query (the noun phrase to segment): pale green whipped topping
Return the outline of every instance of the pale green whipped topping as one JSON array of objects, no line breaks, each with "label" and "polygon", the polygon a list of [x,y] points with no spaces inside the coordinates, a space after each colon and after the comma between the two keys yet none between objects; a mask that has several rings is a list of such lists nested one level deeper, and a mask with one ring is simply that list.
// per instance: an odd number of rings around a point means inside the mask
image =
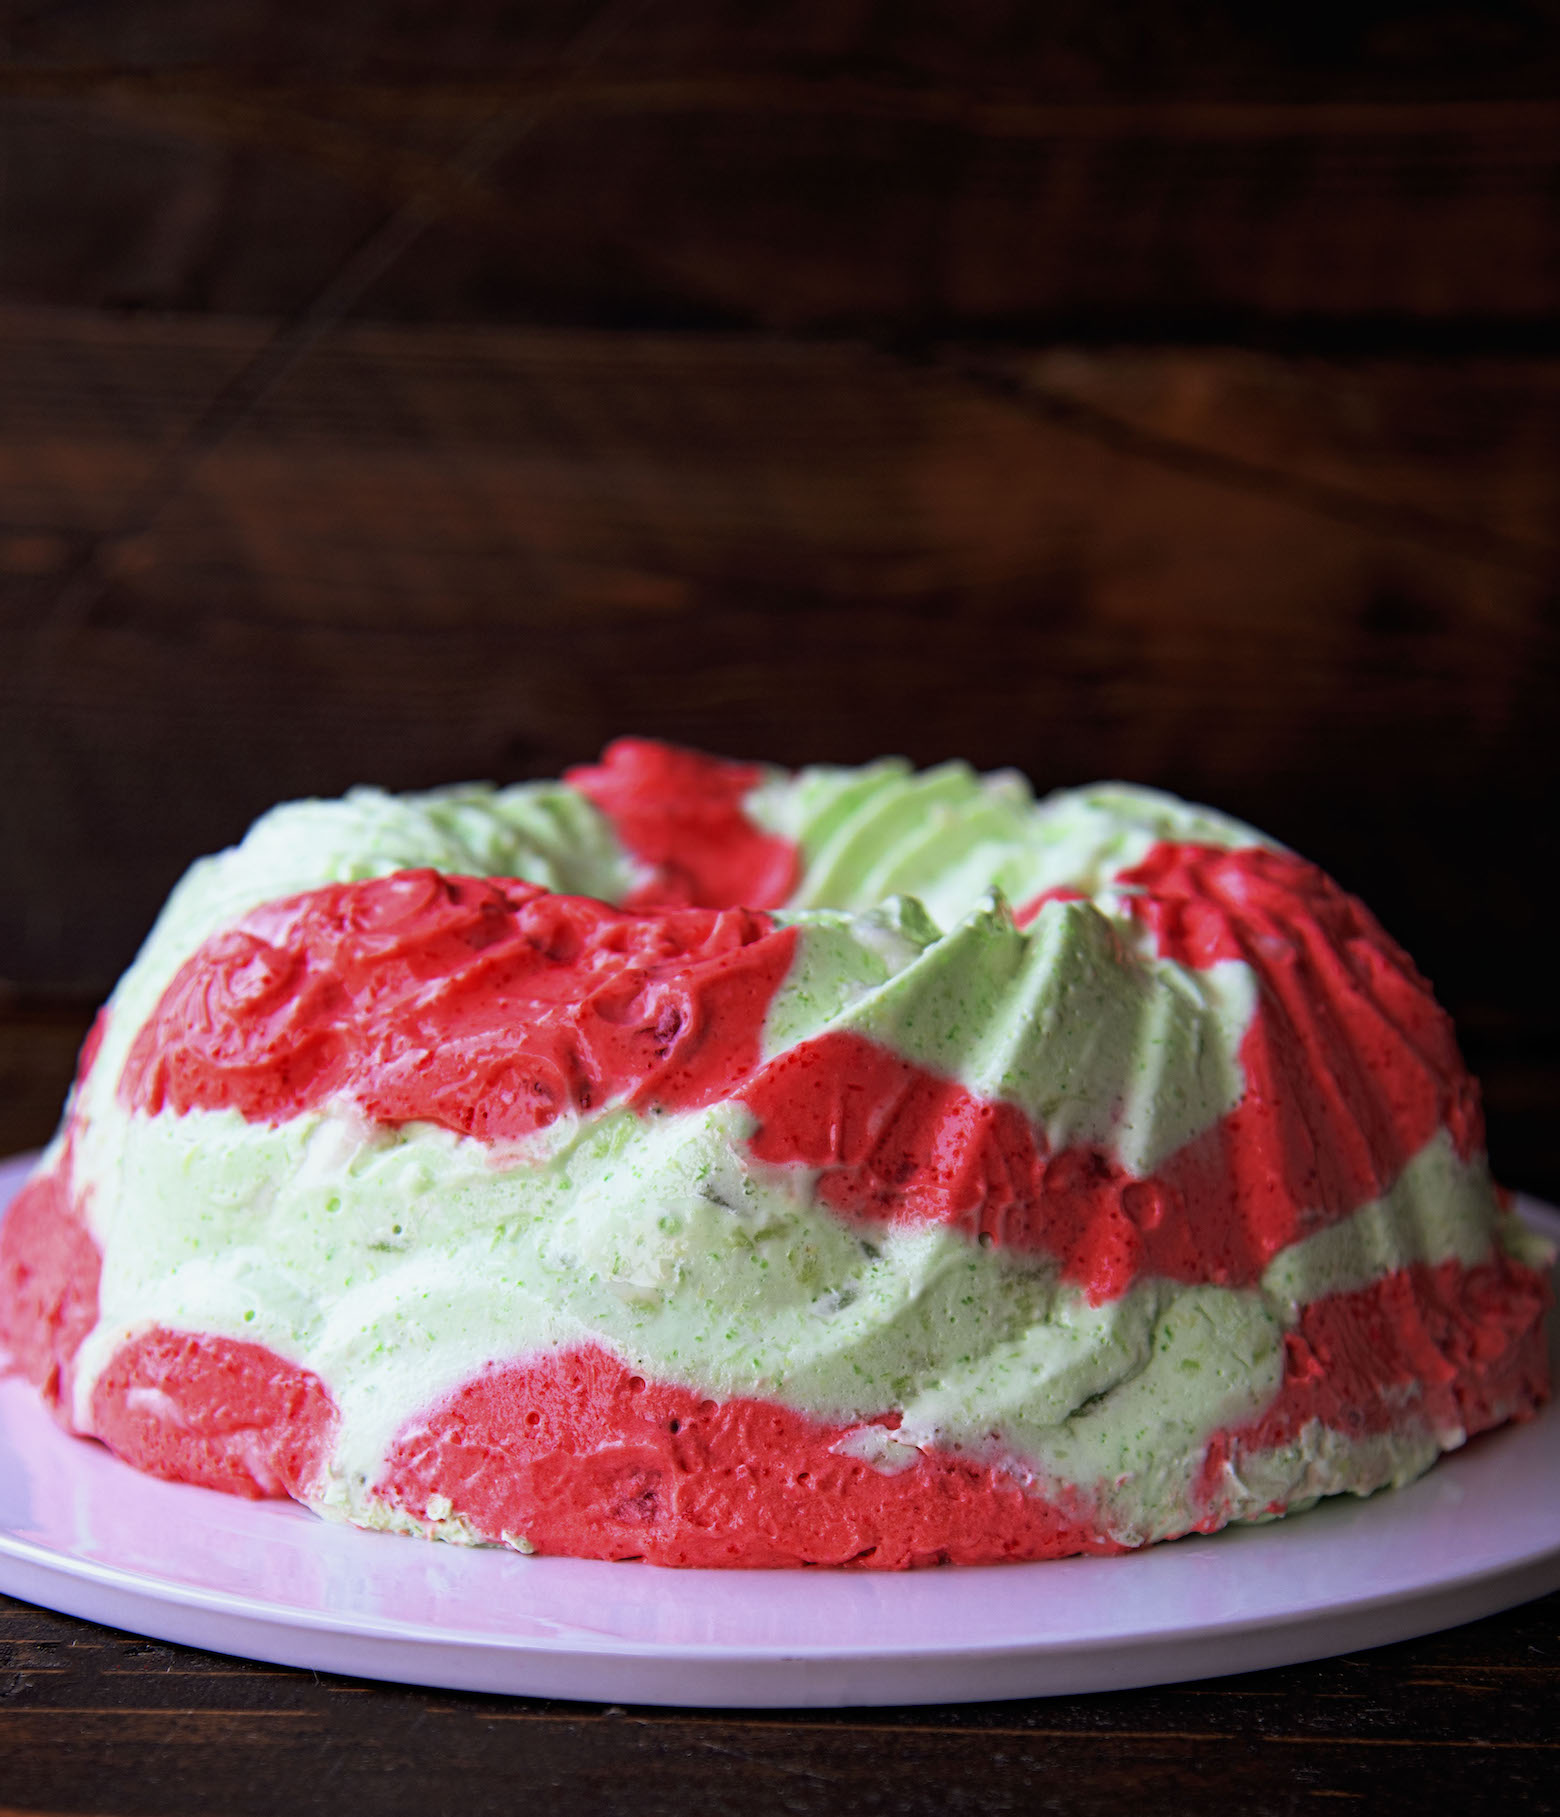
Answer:
[{"label": "pale green whipped topping", "polygon": [[1388,1272],[1421,1263],[1434,1265],[1452,1259],[1470,1267],[1487,1259],[1496,1243],[1519,1242],[1529,1235],[1516,1219],[1499,1212],[1486,1164],[1469,1165],[1458,1157],[1448,1134],[1442,1130],[1408,1163],[1383,1197],[1276,1256],[1265,1272],[1262,1285],[1271,1302],[1291,1321],[1305,1302],[1329,1294],[1357,1291]]},{"label": "pale green whipped topping", "polygon": [[[1000,897],[989,897],[938,939],[912,906],[898,909],[895,930],[918,949],[873,988],[847,1002],[844,991],[816,994],[836,1007],[826,1026],[862,1035],[984,1097],[1013,1101],[1044,1131],[1050,1148],[1095,1144],[1140,1178],[1239,1103],[1245,1087],[1237,1053],[1255,1008],[1256,986],[1250,968],[1235,960],[1199,970],[1142,955],[1132,925],[1086,903],[1050,902],[1027,929],[1019,930]],[[800,1019],[789,980],[770,1015],[767,1047],[771,1052],[825,1026]],[[810,968],[815,929],[808,925],[799,967]],[[859,925],[836,919],[838,934]]]},{"label": "pale green whipped topping", "polygon": [[189,950],[215,928],[230,922],[254,906],[331,883],[367,879],[422,866],[462,875],[518,877],[555,891],[617,900],[633,886],[634,873],[605,817],[582,794],[560,783],[529,783],[498,790],[482,784],[400,796],[360,787],[339,800],[305,800],[281,805],[258,819],[238,846],[196,863],[173,892],[153,936],[179,942]]},{"label": "pale green whipped topping", "polygon": [[939,925],[947,928],[993,887],[1020,908],[1044,891],[1063,885],[1096,896],[1114,872],[1139,862],[1163,839],[1231,847],[1274,844],[1266,836],[1231,818],[1154,790],[1113,783],[1061,791],[1036,802],[1027,780],[1015,770],[981,775],[962,762],[951,762],[918,774],[901,758],[861,767],[813,766],[771,779],[749,794],[745,810],[756,823],[800,846],[805,879],[789,906],[865,909],[895,893],[916,896]]},{"label": "pale green whipped topping", "polygon": [[908,1447],[950,1447],[1002,1466],[1045,1493],[1082,1485],[1119,1538],[1155,1537],[1184,1527],[1208,1434],[1259,1415],[1281,1383],[1283,1330],[1307,1301],[1352,1283],[1367,1255],[1383,1268],[1488,1254],[1494,1227],[1487,1176],[1436,1139],[1384,1199],[1283,1253],[1259,1287],[1240,1290],[1149,1281],[1098,1307],[1060,1279],[1053,1261],[974,1244],[944,1226],[850,1226],[815,1201],[807,1169],[757,1165],[746,1151],[749,1114],[732,1104],[644,1121],[624,1109],[583,1125],[545,1160],[501,1166],[483,1145],[427,1124],[373,1128],[341,1113],[310,1113],[279,1127],[246,1123],[235,1111],[113,1118],[83,1153],[103,1255],[99,1323],[78,1358],[76,1419],[88,1426],[92,1381],[124,1338],[154,1322],[261,1343],[320,1374],[342,1411],[340,1438],[320,1497],[359,1516],[397,1430],[492,1361],[598,1342],[647,1375],[712,1397],[765,1397],[847,1427],[894,1408],[904,1422],[891,1438],[858,1433],[878,1468],[902,1467]]}]

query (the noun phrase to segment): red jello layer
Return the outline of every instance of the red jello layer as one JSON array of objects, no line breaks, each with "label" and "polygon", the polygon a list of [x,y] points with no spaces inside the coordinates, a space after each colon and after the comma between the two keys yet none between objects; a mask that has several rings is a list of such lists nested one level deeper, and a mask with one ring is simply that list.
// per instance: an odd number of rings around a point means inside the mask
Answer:
[{"label": "red jello layer", "polygon": [[1248,965],[1259,983],[1258,1009],[1239,1052],[1247,1089],[1241,1103],[1216,1129],[1177,1156],[1167,1171],[1185,1194],[1199,1197],[1215,1189],[1239,1202],[1253,1252],[1265,1256],[1379,1196],[1438,1130],[1446,1129],[1464,1159],[1483,1150],[1484,1129],[1477,1085],[1463,1065],[1451,1020],[1435,1001],[1429,985],[1367,909],[1313,865],[1284,852],[1162,844],[1116,881],[1140,892],[1130,898],[1131,913],[1153,933],[1159,955],[1197,969],[1233,959]]},{"label": "red jello layer", "polygon": [[253,1498],[306,1495],[331,1450],[338,1417],[331,1397],[316,1374],[284,1361],[266,1347],[223,1337],[153,1328],[120,1347],[93,1387],[92,1414],[95,1435],[129,1463],[151,1474]]},{"label": "red jello layer", "polygon": [[75,1355],[97,1321],[101,1254],[74,1201],[69,1148],[54,1167],[33,1177],[12,1202],[0,1223],[0,1350],[10,1357],[12,1366],[36,1386],[54,1413],[68,1424],[71,1373]]},{"label": "red jello layer", "polygon": [[790,1049],[765,1068],[741,1094],[759,1122],[748,1146],[758,1160],[773,1164],[800,1163],[817,1170],[816,1192],[822,1201],[843,1216],[871,1223],[942,1223],[990,1243],[1057,1256],[1066,1276],[1100,1300],[1117,1296],[1153,1264],[1153,1230],[1165,1211],[1164,1193],[1153,1181],[1136,1181],[1102,1154],[1085,1148],[1048,1153],[1042,1136],[1015,1105],[985,1099],[855,1033],[835,1030]]},{"label": "red jello layer", "polygon": [[[636,914],[514,882],[448,878],[428,870],[327,888],[262,908],[207,942],[182,968],[135,1042],[120,1088],[132,1109],[236,1108],[251,1120],[280,1121],[343,1093],[381,1122],[428,1120],[487,1141],[511,1138],[614,1101],[681,1110],[739,1093],[760,1120],[751,1148],[759,1160],[821,1168],[821,1197],[843,1214],[875,1220],[946,1222],[993,1241],[1053,1254],[1096,1301],[1118,1296],[1143,1274],[1237,1286],[1255,1282],[1278,1251],[1379,1196],[1441,1127],[1468,1156],[1483,1142],[1476,1087],[1461,1065],[1449,1022],[1410,963],[1362,907],[1312,866],[1282,853],[1163,844],[1120,879],[1163,956],[1197,968],[1239,958],[1256,974],[1259,1001],[1239,1053],[1247,1089],[1240,1105],[1142,1180],[1091,1149],[1054,1153],[1015,1105],[990,1101],[853,1033],[825,1033],[760,1069],[763,1020],[793,958],[797,934],[750,910],[685,909]],[[606,768],[636,775],[643,761],[626,747]],[[735,796],[738,781],[721,770],[705,791]],[[646,746],[661,765],[684,757]]]},{"label": "red jello layer", "polygon": [[1530,1418],[1550,1397],[1544,1316],[1553,1298],[1544,1274],[1499,1254],[1471,1268],[1454,1260],[1395,1271],[1357,1290],[1331,1295],[1303,1307],[1296,1327],[1286,1334],[1285,1374],[1279,1396],[1258,1420],[1216,1435],[1208,1445],[1203,1492],[1216,1510],[1219,1480],[1228,1461],[1293,1443],[1313,1421],[1351,1438],[1370,1438],[1415,1423],[1442,1437],[1460,1432],[1469,1437],[1508,1422]]},{"label": "red jello layer", "polygon": [[[1253,1286],[1280,1250],[1347,1216],[1389,1186],[1403,1165],[1436,1131],[1416,1117],[1376,1125],[1378,1172],[1346,1177],[1334,1169],[1326,1197],[1310,1199],[1318,1168],[1301,1134],[1310,1129],[1306,1092],[1289,1067],[1272,1064],[1275,1045],[1263,1008],[1241,1052],[1249,1065],[1247,1098],[1235,1111],[1170,1157],[1155,1174],[1137,1179],[1096,1149],[1047,1150],[1043,1134],[1011,1103],[988,1100],[851,1032],[832,1031],[784,1052],[740,1092],[759,1122],[749,1146],[756,1159],[773,1164],[797,1162],[818,1170],[817,1196],[841,1215],[866,1222],[943,1223],[992,1244],[1051,1254],[1096,1303],[1117,1297],[1143,1276],[1230,1286]],[[1284,1089],[1265,1088],[1276,1071]]]},{"label": "red jello layer", "polygon": [[586,898],[552,895],[524,882],[450,877],[426,869],[326,888],[265,906],[207,941],[179,971],[135,1040],[120,1083],[121,1099],[135,1111],[236,1108],[248,1121],[280,1122],[345,1094],[371,1119],[393,1124],[422,1119],[489,1142],[523,1137],[569,1112],[584,1113],[623,1099],[640,1109],[689,1109],[727,1096],[755,1069],[768,1005],[791,964],[796,934],[747,909],[686,909],[641,916]]},{"label": "red jello layer", "polygon": [[608,746],[599,765],[575,767],[563,779],[606,813],[624,847],[652,873],[630,900],[633,908],[744,906],[759,909],[779,908],[795,890],[801,868],[795,845],[756,826],[744,813],[743,802],[764,777],[760,766],[735,762],[649,740],[622,738]]},{"label": "red jello layer", "polygon": [[820,1565],[900,1569],[947,1562],[974,1563],[1120,1551],[1081,1520],[1023,1491],[1012,1477],[957,1456],[930,1453],[896,1475],[831,1449],[850,1428],[827,1425],[773,1403],[744,1399],[715,1402],[682,1388],[645,1380],[595,1346],[487,1370],[401,1434],[377,1490],[384,1502],[422,1518],[432,1496],[444,1496],[482,1537],[522,1536],[539,1552],[684,1566],[777,1567]]}]

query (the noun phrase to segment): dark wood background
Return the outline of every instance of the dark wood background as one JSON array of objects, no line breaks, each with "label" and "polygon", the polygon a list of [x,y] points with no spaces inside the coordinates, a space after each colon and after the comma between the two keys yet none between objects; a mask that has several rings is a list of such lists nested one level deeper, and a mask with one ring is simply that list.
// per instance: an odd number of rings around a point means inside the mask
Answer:
[{"label": "dark wood background", "polygon": [[0,977],[10,984],[1,1070],[14,1075],[17,1019],[50,1021],[48,1085],[26,1061],[18,1141],[42,1136],[73,1039],[181,869],[283,795],[550,774],[628,728],[784,762],[903,753],[1023,766],[1042,787],[1119,774],[1212,800],[1261,821],[1365,893],[1436,980],[1487,1083],[1498,1163],[1512,1181],[1560,1194],[1560,969],[1543,964],[1555,830],[1560,451],[1560,23],[1551,4],[1367,5],[1341,18],[1168,3],[657,3],[403,6],[9,0],[0,19],[0,685]]},{"label": "dark wood background", "polygon": [[[1317,857],[1371,901],[1435,979],[1486,1085],[1496,1166],[1510,1182],[1560,1198],[1560,969],[1552,961],[1560,611],[1560,14],[1550,0],[1267,9],[1174,0],[877,0],[336,4],[329,0],[0,0],[0,1149],[46,1138],[84,1025],[181,869],[284,795],[549,775],[627,729],[789,762],[902,753],[1022,766],[1042,787],[1120,774],[1228,806]],[[1443,1785],[1466,1808],[1553,1809],[1535,1710],[1554,1707],[1556,1602],[1438,1642],[1232,1686],[976,1714],[796,1724],[597,1719],[458,1701],[485,1811],[524,1766],[579,1799],[627,1770],[656,1810],[684,1783],[713,1811],[760,1796],[810,1811],[828,1794],[891,1809],[912,1757],[945,1808],[1190,1807],[1216,1729],[1230,1797],[1254,1812]],[[395,1731],[450,1701],[385,1690],[344,1695],[13,1610],[16,1677],[0,1680],[0,1809],[298,1810],[335,1745],[424,1786]],[[116,1647],[158,1683],[129,1711]],[[239,1792],[211,1762],[243,1759],[276,1777]]]},{"label": "dark wood background", "polygon": [[1560,1680],[1560,1596],[1417,1643],[1267,1673],[1112,1695],[983,1705],[803,1712],[662,1710],[407,1689],[235,1661],[72,1621],[0,1598],[0,1813],[115,1813],[117,1817],[425,1817],[512,1817],[531,1811],[570,1817],[750,1817],[777,1811],[792,1817],[1123,1817],[1337,1817],[1358,1803],[1367,1817],[1512,1817],[1560,1809],[1560,1742],[1553,1723]]}]

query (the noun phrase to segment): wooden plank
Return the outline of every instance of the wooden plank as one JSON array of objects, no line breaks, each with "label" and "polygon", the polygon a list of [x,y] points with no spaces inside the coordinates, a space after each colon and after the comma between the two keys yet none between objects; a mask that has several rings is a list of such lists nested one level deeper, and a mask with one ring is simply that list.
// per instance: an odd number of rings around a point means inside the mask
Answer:
[{"label": "wooden plank", "polygon": [[1410,1812],[1434,1795],[1470,1812],[1544,1808],[1554,1745],[1546,1719],[1556,1671],[1560,1599],[1553,1597],[1470,1627],[1366,1654],[1231,1679],[1088,1697],[913,1709],[798,1712],[659,1710],[480,1696],[364,1683],[243,1663],[130,1637],[0,1599],[0,1668],[7,1693],[0,1728],[9,1796],[42,1807],[178,1814],[223,1809],[239,1817],[276,1811],[279,1785],[298,1814],[339,1809],[344,1758],[355,1790],[386,1816],[441,1807],[452,1758],[461,1762],[463,1808],[479,1817],[511,1810],[528,1788],[546,1786],[549,1807],[562,1813],[618,1809],[629,1786],[634,1810],[697,1817],[751,1807],[756,1796],[803,1814],[853,1808],[938,1813],[974,1799],[982,1810],[1020,1810],[1051,1800],[1073,1811],[1104,1813],[1135,1797],[1166,1813],[1201,1813],[1216,1792],[1251,1810],[1307,1811],[1320,1798],[1366,1799],[1387,1812]]},{"label": "wooden plank", "polygon": [[1418,102],[1552,95],[1560,66],[1560,31],[1550,15],[1519,0],[1487,0],[1477,8],[1372,9],[1330,18],[1253,11],[1232,2],[1197,4],[1190,0],[1114,0],[1108,10],[1068,0],[1038,14],[1020,0],[986,0],[976,9],[948,0],[882,8],[809,0],[757,12],[742,0],[696,0],[677,8],[556,0],[511,14],[475,7],[438,12],[351,0],[303,13],[285,0],[164,0],[129,17],[112,8],[12,9],[5,48],[22,66],[158,74],[223,70],[280,85],[305,79],[371,85],[463,83],[473,87],[545,77],[588,40],[599,67],[661,80],[717,71],[744,76],[828,75],[860,81],[895,74],[907,89],[1055,102]]},{"label": "wooden plank", "polygon": [[[377,776],[393,783],[554,768],[628,724],[790,759],[866,757],[882,747],[1021,763],[1045,783],[1114,770],[1259,805],[1366,778],[1367,791],[1443,785],[1511,758],[1546,711],[1556,647],[1545,604],[1552,581],[1560,385],[1549,363],[1470,369],[1265,361],[1252,356],[1170,354],[1043,365],[1043,388],[1108,420],[1075,420],[847,345],[775,346],[699,338],[359,330],[334,336],[158,499],[144,441],[177,436],[192,404],[259,343],[246,324],[218,347],[214,327],[15,316],[5,343],[9,365],[34,376],[30,420],[0,448],[19,560],[15,596],[46,606],[62,577],[47,555],[96,550],[102,593],[38,681],[7,664],[19,711],[41,715],[38,739],[76,739],[74,783],[60,745],[40,778],[65,841],[97,785],[138,830],[110,848],[173,851],[233,831],[272,795]],[[98,544],[105,497],[143,514]],[[1354,518],[1317,508],[1315,482],[1358,505]],[[13,621],[14,651],[33,649],[25,622]],[[177,399],[163,376],[189,359]]]},{"label": "wooden plank", "polygon": [[0,82],[0,145],[9,171],[0,246],[5,295],[16,301],[276,313],[298,308],[388,211],[415,204],[429,228],[370,288],[363,307],[373,317],[890,332],[903,339],[1011,332],[1091,339],[1285,335],[1502,337],[1550,345],[1560,289],[1560,108],[1548,101],[1037,100],[1022,91],[727,69],[574,71],[530,65],[480,82],[277,80],[240,70],[157,71],[19,66]]},{"label": "wooden plank", "polygon": [[14,886],[0,901],[0,975],[89,995],[107,987],[184,863],[233,838],[273,799],[374,780],[396,787],[553,773],[625,728],[787,761],[864,759],[884,750],[1022,766],[1043,786],[1118,773],[1224,803],[1316,855],[1373,902],[1438,982],[1476,1051],[1508,1081],[1517,1180],[1555,1183],[1543,1136],[1560,982],[1527,958],[1546,938],[1542,849],[1560,757],[1548,730],[1560,667],[1554,523],[1560,519],[1560,368],[1552,361],[1301,360],[1230,351],[943,353],[923,364],[854,344],[707,336],[341,327],[272,365],[264,322],[15,311],[0,318],[0,383],[18,406],[1,424],[0,834]]},{"label": "wooden plank", "polygon": [[41,1147],[50,1139],[59,1120],[64,1099],[74,1073],[77,1053],[90,1025],[92,1007],[83,1001],[20,999],[14,993],[0,990],[0,1157]]}]

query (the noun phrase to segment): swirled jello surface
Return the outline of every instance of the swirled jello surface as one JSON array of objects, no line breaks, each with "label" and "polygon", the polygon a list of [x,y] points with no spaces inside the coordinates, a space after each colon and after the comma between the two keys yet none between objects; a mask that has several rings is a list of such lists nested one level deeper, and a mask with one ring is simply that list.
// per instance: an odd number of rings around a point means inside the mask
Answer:
[{"label": "swirled jello surface", "polygon": [[883,764],[786,772],[625,740],[557,783],[288,804],[186,876],[93,1031],[61,1132],[0,1229],[0,1341],[65,1423],[145,1470],[247,1495],[291,1495],[330,1517],[469,1543],[675,1565],[899,1567],[1110,1552],[1406,1481],[1480,1429],[1531,1414],[1545,1397],[1546,1248],[1505,1211],[1485,1158],[1478,1094],[1427,984],[1366,910],[1308,863],[1224,816],[1119,784],[1035,799],[1022,777]]}]

